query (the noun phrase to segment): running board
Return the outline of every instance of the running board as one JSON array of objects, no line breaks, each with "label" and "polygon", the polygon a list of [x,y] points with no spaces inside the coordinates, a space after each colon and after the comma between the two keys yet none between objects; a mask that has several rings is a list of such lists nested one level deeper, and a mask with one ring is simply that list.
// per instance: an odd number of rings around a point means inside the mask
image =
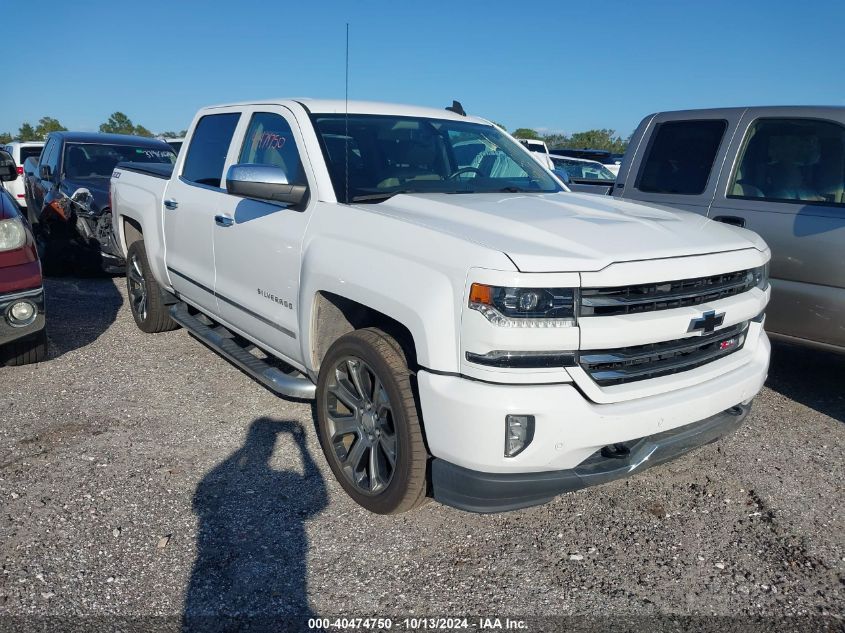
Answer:
[{"label": "running board", "polygon": [[225,358],[271,390],[280,395],[293,398],[310,400],[315,397],[316,385],[305,377],[292,377],[251,354],[232,339],[214,330],[189,313],[185,303],[180,303],[170,307],[171,318]]}]

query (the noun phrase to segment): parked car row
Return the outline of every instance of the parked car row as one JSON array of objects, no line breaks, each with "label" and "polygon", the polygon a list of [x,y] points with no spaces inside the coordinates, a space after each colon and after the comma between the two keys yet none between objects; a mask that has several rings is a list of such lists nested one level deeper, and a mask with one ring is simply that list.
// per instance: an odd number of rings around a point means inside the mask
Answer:
[{"label": "parked car row", "polygon": [[38,158],[27,158],[24,169],[25,177],[24,192],[28,216],[36,234],[44,267],[50,274],[70,270],[104,270],[108,272],[123,272],[123,257],[114,241],[109,195],[109,183],[116,163],[128,161],[149,164],[173,164],[177,153],[163,140],[132,136],[92,133],[54,132],[48,136],[44,147]]}]

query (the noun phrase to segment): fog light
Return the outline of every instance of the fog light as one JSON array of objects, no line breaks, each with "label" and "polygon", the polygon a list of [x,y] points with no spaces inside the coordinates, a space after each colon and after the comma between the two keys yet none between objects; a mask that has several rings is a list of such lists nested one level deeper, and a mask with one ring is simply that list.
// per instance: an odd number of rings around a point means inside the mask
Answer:
[{"label": "fog light", "polygon": [[506,420],[504,457],[514,457],[523,451],[530,443],[533,439],[534,434],[535,420],[534,415],[507,415]]},{"label": "fog light", "polygon": [[14,304],[13,304],[8,313],[9,322],[13,325],[18,326],[24,326],[34,321],[36,314],[36,308],[30,301],[20,301]]}]

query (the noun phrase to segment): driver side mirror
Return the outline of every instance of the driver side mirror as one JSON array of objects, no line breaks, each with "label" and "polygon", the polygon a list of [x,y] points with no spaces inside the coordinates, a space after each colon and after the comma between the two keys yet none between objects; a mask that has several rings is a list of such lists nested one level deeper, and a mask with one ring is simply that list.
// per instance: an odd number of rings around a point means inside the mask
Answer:
[{"label": "driver side mirror", "polygon": [[296,206],[300,205],[306,200],[308,192],[308,185],[298,185],[289,183],[287,173],[283,168],[275,166],[255,164],[236,164],[229,168],[226,178],[226,189],[229,194],[270,202],[274,202]]},{"label": "driver side mirror", "polygon": [[11,154],[4,150],[0,150],[0,181],[6,182],[7,181],[13,181],[18,177],[17,166]]},{"label": "driver side mirror", "polygon": [[40,175],[41,179],[46,180],[52,180],[52,171],[50,165],[40,165]]}]

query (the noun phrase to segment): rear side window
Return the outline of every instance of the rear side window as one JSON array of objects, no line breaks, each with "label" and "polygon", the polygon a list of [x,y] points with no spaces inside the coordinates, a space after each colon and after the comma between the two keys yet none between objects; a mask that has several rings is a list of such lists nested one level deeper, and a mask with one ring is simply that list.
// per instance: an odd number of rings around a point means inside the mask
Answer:
[{"label": "rear side window", "polygon": [[718,150],[727,127],[727,120],[697,120],[660,123],[652,138],[642,164],[636,188],[643,192],[669,194],[696,195],[704,193]]},{"label": "rear side window", "polygon": [[289,184],[302,185],[307,184],[300,157],[290,126],[286,120],[280,115],[271,113],[256,113],[252,117],[244,142],[238,163],[243,163],[267,165],[282,168],[286,173]]},{"label": "rear side window", "polygon": [[223,175],[223,169],[230,144],[240,116],[238,112],[204,116],[200,119],[194,131],[182,171],[182,176],[185,180],[199,184],[220,188]]},{"label": "rear side window", "polygon": [[758,119],[750,126],[728,193],[728,197],[782,202],[828,204],[845,206],[845,126],[829,121],[805,119]]}]

